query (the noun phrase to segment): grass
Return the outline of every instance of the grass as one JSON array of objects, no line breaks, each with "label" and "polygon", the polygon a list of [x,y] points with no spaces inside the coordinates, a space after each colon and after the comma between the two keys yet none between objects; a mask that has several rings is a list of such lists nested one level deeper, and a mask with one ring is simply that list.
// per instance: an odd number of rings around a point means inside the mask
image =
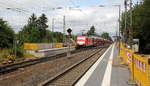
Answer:
[{"label": "grass", "polygon": [[10,50],[8,49],[0,49],[0,59],[6,59],[8,55],[9,57],[10,54]]},{"label": "grass", "polygon": [[31,55],[33,54],[27,53],[21,48],[18,50],[17,51],[17,55],[19,56],[15,57],[14,50],[15,49],[9,49],[5,48],[7,49],[0,49],[0,63],[4,63],[5,64],[14,62],[18,60],[19,59],[33,58],[36,56]]}]

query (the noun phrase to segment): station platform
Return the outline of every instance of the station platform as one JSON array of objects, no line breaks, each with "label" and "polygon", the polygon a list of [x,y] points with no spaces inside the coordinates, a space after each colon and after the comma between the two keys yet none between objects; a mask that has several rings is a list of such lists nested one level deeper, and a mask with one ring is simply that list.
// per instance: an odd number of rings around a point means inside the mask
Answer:
[{"label": "station platform", "polygon": [[116,44],[112,44],[99,59],[95,63],[84,75],[76,84],[75,86],[135,86],[127,83],[130,81],[130,73],[128,69],[128,66],[120,64],[121,62],[121,61],[118,57],[118,50],[116,46],[114,45]]}]

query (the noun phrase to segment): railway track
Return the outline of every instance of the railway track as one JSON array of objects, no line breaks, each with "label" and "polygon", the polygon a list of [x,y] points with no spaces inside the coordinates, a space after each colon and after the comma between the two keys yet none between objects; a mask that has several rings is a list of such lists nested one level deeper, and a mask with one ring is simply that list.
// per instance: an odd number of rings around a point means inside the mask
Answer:
[{"label": "railway track", "polygon": [[97,60],[102,54],[102,53],[106,50],[102,48],[100,49],[99,49],[87,57],[74,64],[66,69],[62,71],[54,76],[39,84],[37,85],[40,86],[71,86],[75,85],[75,84],[86,72]]},{"label": "railway track", "polygon": [[[0,67],[0,75],[4,74],[9,73],[16,70],[20,68],[22,68],[33,65],[44,62],[49,61],[55,60],[56,59],[67,56],[67,53],[60,53],[62,54],[53,55],[55,56],[41,58],[35,59],[30,60],[17,63],[9,64],[10,65],[5,65]],[[81,49],[79,50],[75,50],[70,53],[72,54],[84,51],[86,49]]]}]

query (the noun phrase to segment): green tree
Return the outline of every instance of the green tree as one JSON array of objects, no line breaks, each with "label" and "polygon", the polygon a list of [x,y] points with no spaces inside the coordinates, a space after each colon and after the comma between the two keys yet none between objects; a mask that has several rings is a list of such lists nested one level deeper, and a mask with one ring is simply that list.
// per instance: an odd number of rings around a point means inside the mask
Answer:
[{"label": "green tree", "polygon": [[37,20],[39,28],[45,30],[46,30],[47,27],[48,29],[48,25],[46,24],[48,21],[48,19],[45,14],[43,14],[38,18],[38,22]]},{"label": "green tree", "polygon": [[37,16],[33,13],[29,19],[28,22],[29,25],[37,26]]},{"label": "green tree", "polygon": [[[140,52],[146,52],[144,53],[150,52],[150,29],[149,31],[150,23],[150,0],[143,0],[143,3],[138,4],[133,7],[132,12],[132,20],[133,24],[131,29],[130,24],[130,14],[131,10],[127,11],[127,12],[122,14],[121,25],[121,31],[126,43],[130,44],[130,42],[128,42],[133,40],[130,37],[138,39],[140,39]],[[125,14],[127,17],[127,29],[125,29]]]},{"label": "green tree", "polygon": [[40,41],[42,42],[46,42],[47,38],[46,37],[47,33],[46,35],[46,30],[48,27],[48,25],[46,24],[48,21],[48,19],[45,14],[43,14],[38,18],[37,23],[37,24],[40,30],[40,38],[41,36]]},{"label": "green tree", "polygon": [[55,39],[56,37],[57,42],[63,42],[63,37],[64,37],[62,33],[60,32],[55,32],[54,35]]},{"label": "green tree", "polygon": [[46,30],[46,36],[44,41],[47,43],[52,43],[53,41],[53,32],[49,30]]},{"label": "green tree", "polygon": [[0,19],[0,48],[11,48],[13,46],[13,42],[15,34],[13,30],[7,23],[7,22],[2,19]]},{"label": "green tree", "polygon": [[93,26],[92,25],[90,29],[87,33],[87,35],[95,35],[95,27]]},{"label": "green tree", "polygon": [[50,43],[63,42],[63,34],[60,32],[53,32],[47,29],[48,27],[48,25],[46,24],[48,21],[48,20],[45,14],[42,14],[38,19],[35,14],[32,14],[28,21],[27,25],[24,26],[21,30],[18,35],[18,39],[21,40],[21,43],[27,42],[32,43]]},{"label": "green tree", "polygon": [[25,43],[23,42],[28,42],[35,43],[33,42],[37,43],[35,42],[41,42],[39,41],[40,35],[39,36],[40,33],[39,28],[37,24],[37,18],[35,14],[32,14],[28,21],[28,24],[24,26],[20,32],[19,33],[19,40],[20,38],[21,42]]},{"label": "green tree", "polygon": [[112,40],[112,39],[109,35],[109,33],[105,32],[104,31],[101,35],[101,37],[105,39],[113,41]]}]

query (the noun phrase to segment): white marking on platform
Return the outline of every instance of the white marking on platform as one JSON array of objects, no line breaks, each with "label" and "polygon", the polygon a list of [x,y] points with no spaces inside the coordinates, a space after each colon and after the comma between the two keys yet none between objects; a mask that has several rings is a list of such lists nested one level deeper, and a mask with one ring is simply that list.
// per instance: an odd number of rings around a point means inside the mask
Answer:
[{"label": "white marking on platform", "polygon": [[112,67],[112,61],[114,53],[114,46],[116,45],[113,45],[111,53],[107,66],[104,77],[103,76],[103,80],[101,86],[110,86],[111,77]]},{"label": "white marking on platform", "polygon": [[105,51],[105,52],[96,62],[85,74],[76,84],[75,86],[84,86],[86,82],[90,77],[93,73],[94,71],[102,60],[105,56],[106,53],[111,49],[112,45]]}]

